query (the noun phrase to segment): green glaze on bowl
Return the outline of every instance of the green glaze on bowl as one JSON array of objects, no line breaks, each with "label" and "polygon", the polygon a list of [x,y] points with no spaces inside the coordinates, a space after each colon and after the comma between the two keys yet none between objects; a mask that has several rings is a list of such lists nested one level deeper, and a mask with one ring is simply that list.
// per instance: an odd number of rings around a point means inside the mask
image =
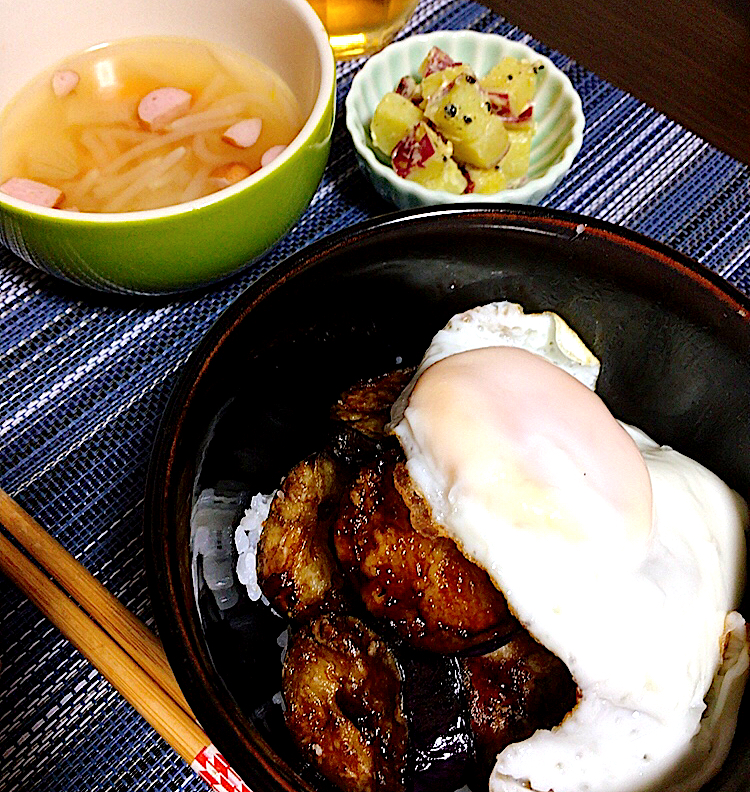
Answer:
[{"label": "green glaze on bowl", "polygon": [[[201,199],[162,209],[124,213],[80,213],[37,207],[0,193],[0,242],[30,264],[67,281],[103,291],[134,294],[170,294],[204,286],[236,273],[272,247],[298,220],[317,189],[329,155],[335,112],[335,63],[324,27],[305,0],[196,0],[186,5],[183,0],[111,0],[110,4],[81,0],[71,7],[65,0],[27,0],[9,6],[0,37],[0,73],[12,75],[8,85],[0,86],[0,104],[5,104],[24,83],[63,57],[99,43],[139,35],[179,35],[226,43],[246,50],[279,72],[296,94],[308,118],[297,136],[275,160],[239,183]],[[51,63],[38,62],[38,52],[49,38]],[[11,35],[11,29],[29,30],[29,37]],[[43,9],[47,18],[43,24],[34,24]]]},{"label": "green glaze on bowl", "polygon": [[[561,181],[581,148],[585,123],[580,98],[567,76],[548,59],[526,45],[495,34],[486,34],[473,31],[440,31],[433,33],[414,36],[391,45],[370,59],[355,76],[346,99],[346,124],[353,141],[360,166],[381,196],[403,209],[447,203],[471,203],[475,202],[536,204]],[[540,73],[534,104],[535,133],[532,145],[528,177],[522,185],[496,193],[455,195],[444,191],[432,190],[398,176],[374,151],[370,137],[369,126],[377,104],[385,93],[394,89],[404,75],[417,75],[419,65],[433,45],[441,48],[456,61],[468,64],[482,77],[505,56],[543,63],[545,68]]]},{"label": "green glaze on bowl", "polygon": [[268,171],[249,178],[246,185],[230,190],[218,200],[191,202],[188,208],[172,207],[178,211],[132,212],[110,221],[92,216],[52,210],[35,212],[4,205],[0,211],[0,240],[23,259],[45,271],[69,281],[104,291],[147,294],[179,292],[214,282],[240,270],[269,249],[289,230],[306,208],[323,174],[330,148],[335,105],[335,93],[332,89],[325,112],[307,138],[285,157],[267,167]]}]

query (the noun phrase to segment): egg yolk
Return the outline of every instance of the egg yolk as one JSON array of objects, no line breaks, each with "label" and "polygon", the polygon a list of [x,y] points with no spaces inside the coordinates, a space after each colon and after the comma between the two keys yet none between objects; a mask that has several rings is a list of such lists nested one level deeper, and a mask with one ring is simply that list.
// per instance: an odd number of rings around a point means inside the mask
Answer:
[{"label": "egg yolk", "polygon": [[538,355],[518,348],[490,347],[451,355],[430,366],[416,382],[405,417],[448,503],[477,503],[491,516],[517,528],[549,532],[569,543],[643,544],[650,533],[652,517],[651,481],[643,459],[633,440],[617,422],[599,396],[570,375]]}]

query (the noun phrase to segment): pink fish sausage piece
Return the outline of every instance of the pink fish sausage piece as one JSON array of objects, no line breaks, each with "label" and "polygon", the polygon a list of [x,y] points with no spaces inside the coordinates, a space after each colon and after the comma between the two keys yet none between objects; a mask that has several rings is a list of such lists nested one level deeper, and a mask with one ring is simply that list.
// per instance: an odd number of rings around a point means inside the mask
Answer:
[{"label": "pink fish sausage piece", "polygon": [[266,166],[284,151],[286,147],[285,145],[278,145],[270,147],[262,156],[261,159],[261,166]]},{"label": "pink fish sausage piece", "polygon": [[137,112],[140,120],[149,130],[154,131],[161,129],[174,120],[182,115],[189,109],[192,99],[191,94],[185,90],[173,87],[163,87],[153,90],[144,96],[139,103]]},{"label": "pink fish sausage piece", "polygon": [[26,202],[47,208],[57,208],[65,198],[62,191],[58,189],[37,181],[19,177],[12,177],[0,185],[0,191],[10,196]]},{"label": "pink fish sausage piece", "polygon": [[262,127],[262,120],[259,118],[248,118],[235,123],[226,130],[222,135],[222,139],[226,142],[238,148],[248,148],[256,143],[260,135]]},{"label": "pink fish sausage piece", "polygon": [[51,83],[54,94],[59,97],[65,96],[72,92],[78,84],[80,79],[79,74],[75,71],[66,69],[55,71],[51,79]]}]

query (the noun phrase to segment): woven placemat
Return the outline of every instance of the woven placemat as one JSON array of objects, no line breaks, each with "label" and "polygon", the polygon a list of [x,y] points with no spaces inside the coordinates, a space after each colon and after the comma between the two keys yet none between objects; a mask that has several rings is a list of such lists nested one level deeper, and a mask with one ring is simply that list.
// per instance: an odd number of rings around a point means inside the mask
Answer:
[{"label": "woven placemat", "polygon": [[[209,291],[171,300],[120,299],[78,291],[27,266],[4,248],[0,252],[0,483],[138,616],[151,621],[142,547],[144,487],[147,463],[158,421],[173,382],[191,350],[225,307],[263,272],[300,247],[330,232],[391,210],[373,191],[357,167],[343,119],[344,96],[361,61],[338,66],[338,112],[330,160],[321,185],[305,215],[274,250],[237,277]],[[561,54],[548,49],[479,4],[444,0],[423,0],[402,36],[439,29],[474,29],[522,40],[549,57],[567,73],[582,98],[587,125],[583,147],[566,180],[544,200],[544,205],[591,215],[644,233],[700,261],[750,293],[750,170]],[[108,790],[201,790],[205,787],[119,696],[6,580],[0,578],[0,791],[61,792]]]}]

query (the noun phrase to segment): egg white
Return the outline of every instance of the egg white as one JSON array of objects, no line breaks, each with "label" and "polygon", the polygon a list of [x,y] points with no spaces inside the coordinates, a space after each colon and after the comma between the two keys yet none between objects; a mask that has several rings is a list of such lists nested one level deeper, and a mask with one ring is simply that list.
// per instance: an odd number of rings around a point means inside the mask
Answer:
[{"label": "egg white", "polygon": [[[391,428],[403,446],[410,475],[430,505],[434,517],[470,558],[487,570],[526,630],[567,664],[581,692],[579,703],[558,728],[540,731],[500,753],[490,781],[491,792],[526,789],[561,792],[635,792],[639,790],[698,789],[726,755],[747,670],[748,647],[744,622],[736,612],[744,579],[746,504],[713,473],[670,448],[660,446],[638,429],[620,423],[636,446],[648,471],[653,505],[648,535],[606,531],[594,542],[588,529],[574,542],[566,531],[532,531],[478,497],[470,446],[463,461],[452,458],[449,466],[436,454],[430,401],[411,399],[421,375],[441,360],[474,349],[509,346],[541,356],[594,390],[600,363],[561,318],[551,313],[527,315],[513,303],[493,303],[456,316],[435,336],[412,382],[393,407]],[[582,520],[590,518],[599,501],[583,487],[575,498]],[[481,413],[473,437],[483,436]],[[558,454],[553,442],[548,453]]]},{"label": "egg white", "polygon": [[534,352],[567,372],[594,391],[601,364],[563,319],[552,311],[527,315],[519,304],[501,300],[453,316],[445,327],[434,336],[412,380],[393,406],[391,429],[401,420],[411,392],[420,375],[432,364],[452,354],[472,349],[502,346],[525,349]]}]

